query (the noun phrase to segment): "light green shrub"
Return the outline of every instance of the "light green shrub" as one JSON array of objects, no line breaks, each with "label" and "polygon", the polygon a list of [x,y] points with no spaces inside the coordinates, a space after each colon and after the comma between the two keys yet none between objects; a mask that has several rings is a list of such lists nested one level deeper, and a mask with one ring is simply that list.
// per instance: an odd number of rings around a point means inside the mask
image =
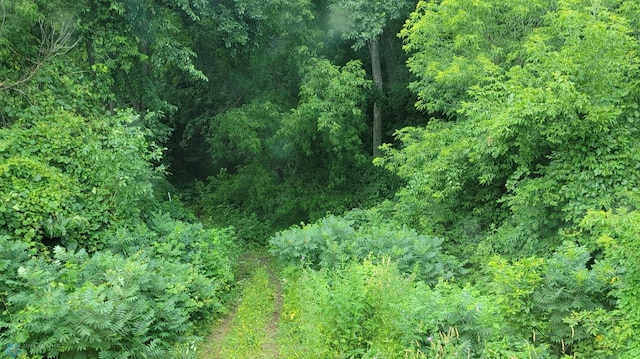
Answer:
[{"label": "light green shrub", "polygon": [[229,230],[204,229],[201,224],[190,224],[174,220],[169,215],[155,215],[149,226],[141,225],[134,229],[122,229],[109,238],[110,250],[98,251],[90,255],[83,249],[71,251],[55,246],[53,258],[28,255],[26,242],[12,241],[7,236],[0,238],[0,270],[2,274],[0,284],[0,297],[3,309],[0,319],[0,345],[17,344],[28,354],[67,357],[142,358],[190,357],[199,338],[195,333],[194,325],[224,311],[222,300],[233,280],[232,267],[235,258],[232,251],[233,235]]},{"label": "light green shrub", "polygon": [[338,217],[330,215],[313,224],[293,227],[277,234],[270,239],[271,253],[287,264],[304,265],[313,268],[336,268],[350,260],[361,261],[371,255],[379,258],[388,257],[397,264],[400,271],[404,273],[416,272],[419,278],[430,283],[435,283],[441,278],[450,279],[462,271],[460,264],[454,257],[443,253],[441,249],[442,239],[418,234],[415,230],[393,223],[374,223],[370,221],[358,224],[347,217]]},{"label": "light green shrub", "polygon": [[638,249],[640,242],[640,212],[636,209],[639,202],[637,195],[630,209],[620,209],[608,211],[590,211],[581,224],[588,235],[589,243],[602,251],[601,257],[596,264],[604,274],[602,279],[607,280],[612,288],[610,295],[615,301],[615,310],[604,312],[595,310],[578,313],[572,318],[573,323],[585,326],[594,344],[597,353],[608,353],[619,358],[630,359],[640,356],[640,340],[637,334],[640,330],[640,255]]},{"label": "light green shrub", "polygon": [[289,352],[283,353],[286,357],[330,358],[343,357],[372,357],[376,354],[393,354],[404,350],[398,336],[402,336],[400,323],[404,320],[403,311],[409,311],[407,296],[388,295],[392,293],[410,293],[414,285],[411,281],[401,276],[393,264],[388,261],[376,264],[366,260],[363,264],[351,263],[340,269],[315,271],[307,269],[302,271],[298,277],[292,277],[287,280],[284,306],[281,320],[285,339],[282,347]]},{"label": "light green shrub", "polygon": [[495,296],[485,294],[478,288],[469,285],[462,287],[445,282],[440,282],[431,288],[421,282],[400,273],[391,260],[373,261],[369,259],[360,263],[350,262],[339,268],[315,270],[304,268],[286,279],[285,300],[281,319],[284,336],[282,347],[289,351],[283,354],[288,358],[451,358],[459,357],[488,358],[514,357],[519,358],[549,358],[548,344],[528,340],[528,333],[524,335],[511,331],[509,326],[503,324],[504,318]]}]

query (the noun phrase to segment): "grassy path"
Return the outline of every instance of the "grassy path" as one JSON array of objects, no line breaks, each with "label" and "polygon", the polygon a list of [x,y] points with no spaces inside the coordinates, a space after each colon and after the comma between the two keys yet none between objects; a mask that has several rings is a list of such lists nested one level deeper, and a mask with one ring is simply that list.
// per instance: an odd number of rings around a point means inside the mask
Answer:
[{"label": "grassy path", "polygon": [[243,254],[239,261],[239,276],[243,287],[240,301],[236,308],[224,319],[215,325],[210,334],[200,346],[198,359],[228,359],[261,358],[267,359],[280,358],[280,351],[278,343],[278,324],[282,307],[282,293],[277,269],[272,258],[263,250],[252,250]]}]

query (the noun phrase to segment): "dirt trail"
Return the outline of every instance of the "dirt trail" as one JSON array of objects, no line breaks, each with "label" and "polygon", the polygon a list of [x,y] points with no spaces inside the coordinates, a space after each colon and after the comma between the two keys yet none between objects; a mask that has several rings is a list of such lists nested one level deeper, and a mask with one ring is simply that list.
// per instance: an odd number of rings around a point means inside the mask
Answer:
[{"label": "dirt trail", "polygon": [[[276,359],[280,358],[280,349],[278,343],[278,325],[282,309],[283,301],[282,289],[279,277],[272,257],[263,249],[247,251],[240,256],[237,276],[242,288],[242,294],[232,311],[224,318],[214,324],[210,335],[206,337],[199,348],[198,359],[230,359],[253,358]],[[268,282],[261,285],[258,277],[262,274],[268,278]],[[249,303],[259,303],[253,306]]]}]

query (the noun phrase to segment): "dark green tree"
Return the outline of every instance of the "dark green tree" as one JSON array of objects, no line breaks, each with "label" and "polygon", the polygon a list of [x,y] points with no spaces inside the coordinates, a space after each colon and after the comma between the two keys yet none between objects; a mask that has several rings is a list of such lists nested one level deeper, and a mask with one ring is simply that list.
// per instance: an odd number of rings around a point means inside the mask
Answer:
[{"label": "dark green tree", "polygon": [[[398,1],[390,0],[380,1],[351,0],[347,1],[330,1],[331,12],[331,26],[341,33],[342,37],[354,41],[353,48],[358,49],[368,45],[370,55],[372,76],[380,97],[383,92],[384,83],[381,62],[381,41],[382,35],[389,22],[407,15],[413,2],[408,0]],[[372,136],[374,157],[378,156],[378,148],[382,143],[382,128],[383,124],[381,104],[376,99],[373,106],[373,129]]]}]

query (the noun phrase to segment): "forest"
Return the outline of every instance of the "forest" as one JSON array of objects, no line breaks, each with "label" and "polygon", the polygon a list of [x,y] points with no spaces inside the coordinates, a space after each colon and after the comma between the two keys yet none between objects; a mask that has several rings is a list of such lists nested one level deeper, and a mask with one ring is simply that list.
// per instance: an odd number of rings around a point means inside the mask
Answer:
[{"label": "forest", "polygon": [[[640,1],[631,0],[0,0],[0,358],[42,359],[229,358],[484,358],[561,359],[640,358]],[[245,308],[256,317],[238,324],[237,342],[218,340],[209,333],[227,318],[243,316]],[[275,335],[267,342],[258,335],[263,325]],[[241,339],[255,351],[238,353]],[[206,354],[216,342],[222,351]]]}]

